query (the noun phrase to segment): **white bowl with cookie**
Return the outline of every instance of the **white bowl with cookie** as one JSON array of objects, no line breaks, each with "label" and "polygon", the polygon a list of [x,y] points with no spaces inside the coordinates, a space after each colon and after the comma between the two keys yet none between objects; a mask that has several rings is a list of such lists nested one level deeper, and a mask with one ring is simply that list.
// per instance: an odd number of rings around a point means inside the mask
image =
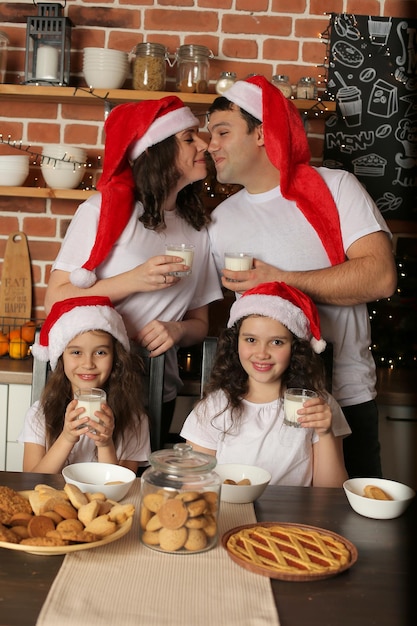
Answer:
[{"label": "white bowl with cookie", "polygon": [[415,491],[407,485],[389,479],[371,478],[353,478],[344,482],[343,487],[347,498],[354,511],[366,517],[377,519],[392,519],[400,516],[407,508],[415,495]]},{"label": "white bowl with cookie", "polygon": [[115,501],[119,501],[127,495],[136,477],[135,473],[129,469],[119,465],[95,462],[82,462],[66,466],[62,471],[62,475],[67,483],[77,485],[81,491],[93,493],[99,492],[104,494],[106,498]]},{"label": "white bowl with cookie", "polygon": [[221,491],[220,498],[222,501],[234,503],[247,503],[252,502],[261,496],[271,479],[271,474],[267,471],[260,467],[242,464],[219,464],[215,466],[215,471],[219,476],[221,480]]}]

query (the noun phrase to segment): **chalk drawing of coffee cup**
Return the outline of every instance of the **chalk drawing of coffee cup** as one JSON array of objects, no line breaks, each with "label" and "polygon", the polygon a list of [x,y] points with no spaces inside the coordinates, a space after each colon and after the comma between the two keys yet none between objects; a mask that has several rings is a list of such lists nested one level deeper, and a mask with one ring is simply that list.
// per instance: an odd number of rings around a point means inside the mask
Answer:
[{"label": "chalk drawing of coffee cup", "polygon": [[368,30],[371,42],[374,45],[387,45],[388,40],[392,25],[391,18],[388,20],[380,19],[373,17],[369,17],[368,22]]},{"label": "chalk drawing of coffee cup", "polygon": [[358,126],[361,124],[362,116],[362,107],[361,90],[355,86],[346,86],[341,88],[337,91],[336,96],[340,111],[344,119],[347,126],[352,127]]}]

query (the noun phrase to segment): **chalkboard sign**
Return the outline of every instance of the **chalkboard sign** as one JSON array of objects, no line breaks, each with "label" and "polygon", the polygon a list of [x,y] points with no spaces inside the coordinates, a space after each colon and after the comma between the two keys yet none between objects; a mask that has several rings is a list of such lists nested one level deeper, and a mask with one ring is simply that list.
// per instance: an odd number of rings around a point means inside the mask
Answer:
[{"label": "chalkboard sign", "polygon": [[333,14],[331,18],[329,48],[329,65],[326,97],[336,101],[336,113],[327,119],[325,133],[324,166],[345,169],[354,173],[374,200],[386,219],[417,220],[417,20],[345,14]]}]

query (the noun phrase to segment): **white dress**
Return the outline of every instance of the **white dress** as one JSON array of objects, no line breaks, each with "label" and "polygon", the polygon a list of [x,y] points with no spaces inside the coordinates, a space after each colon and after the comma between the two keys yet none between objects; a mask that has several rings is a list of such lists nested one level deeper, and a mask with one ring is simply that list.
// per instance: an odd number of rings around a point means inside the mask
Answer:
[{"label": "white dress", "polygon": [[[238,425],[231,425],[230,412],[221,412],[226,404],[226,395],[220,390],[209,395],[205,400],[198,404],[186,419],[180,434],[184,438],[202,447],[216,451],[217,463],[242,463],[259,466],[270,472],[272,477],[270,484],[298,486],[311,486],[313,475],[313,444],[319,441],[314,429],[296,428],[284,424],[283,401],[279,400],[263,404],[256,404],[243,399],[243,412]],[[331,408],[333,417],[332,430],[335,436],[348,436],[351,431],[339,406],[333,397],[329,395],[326,399]]]}]

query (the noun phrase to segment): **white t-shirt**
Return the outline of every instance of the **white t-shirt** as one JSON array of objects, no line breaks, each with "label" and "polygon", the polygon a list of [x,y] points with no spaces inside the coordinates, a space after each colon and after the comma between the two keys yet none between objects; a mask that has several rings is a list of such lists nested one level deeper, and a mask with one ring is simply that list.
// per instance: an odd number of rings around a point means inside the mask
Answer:
[{"label": "white t-shirt", "polygon": [[[329,267],[330,262],[316,232],[293,202],[283,198],[279,186],[265,193],[250,194],[244,189],[226,199],[213,212],[209,232],[213,254],[219,274],[224,267],[224,253],[228,251],[242,251],[251,253],[262,261],[287,271],[311,270]],[[370,348],[371,343],[369,318],[366,303],[352,306],[318,305],[323,338],[333,344],[333,381],[332,393],[342,407],[359,404],[373,399],[376,395],[375,386],[376,380],[375,365]],[[339,211],[344,250],[361,237],[377,231],[390,231],[375,204],[356,178],[346,171],[318,168],[320,174],[328,185]]]},{"label": "white t-shirt", "polygon": [[[175,211],[165,212],[166,229],[160,232],[146,229],[138,219],[143,211],[142,205],[137,203],[128,224],[112,249],[108,257],[96,270],[97,279],[109,278],[127,271],[143,263],[153,256],[165,254],[165,243],[190,243],[195,246],[192,275],[182,278],[175,286],[160,291],[136,293],[115,304],[117,310],[123,317],[129,337],[133,337],[141,328],[154,319],[162,321],[181,321],[186,312],[206,305],[223,297],[220,284],[210,249],[207,228],[198,231],[191,227]],[[101,194],[97,193],[91,197],[79,207],[72,220],[60,250],[52,268],[69,272],[83,265],[88,258],[95,239],[101,203]],[[176,349],[172,349],[166,353],[166,364],[164,394],[164,401],[173,400],[182,384],[178,372]]]},{"label": "white t-shirt", "polygon": [[[180,433],[182,437],[202,447],[216,451],[217,463],[242,463],[262,467],[272,474],[271,484],[298,486],[308,486],[312,485],[313,469],[313,444],[319,441],[314,429],[298,428],[285,425],[282,399],[263,404],[255,404],[243,399],[243,412],[239,422],[231,427],[230,411],[222,412],[227,402],[224,392],[219,390],[211,394],[192,411],[187,418]],[[326,399],[332,410],[333,419],[332,429],[335,436],[347,436],[351,431],[339,406],[330,394]]]},{"label": "white t-shirt", "polygon": [[[126,460],[140,462],[147,461],[151,452],[150,448],[149,431],[148,423],[147,419],[142,419],[140,426],[140,432],[136,433],[132,428],[125,433],[123,445],[119,443],[116,449],[116,455],[119,460]],[[45,417],[38,400],[29,409],[26,414],[23,429],[17,440],[21,443],[33,443],[41,445],[47,448],[46,440]],[[74,446],[66,462],[68,464],[83,462],[93,462],[97,460],[95,443],[89,437],[81,436],[79,440]]]}]

